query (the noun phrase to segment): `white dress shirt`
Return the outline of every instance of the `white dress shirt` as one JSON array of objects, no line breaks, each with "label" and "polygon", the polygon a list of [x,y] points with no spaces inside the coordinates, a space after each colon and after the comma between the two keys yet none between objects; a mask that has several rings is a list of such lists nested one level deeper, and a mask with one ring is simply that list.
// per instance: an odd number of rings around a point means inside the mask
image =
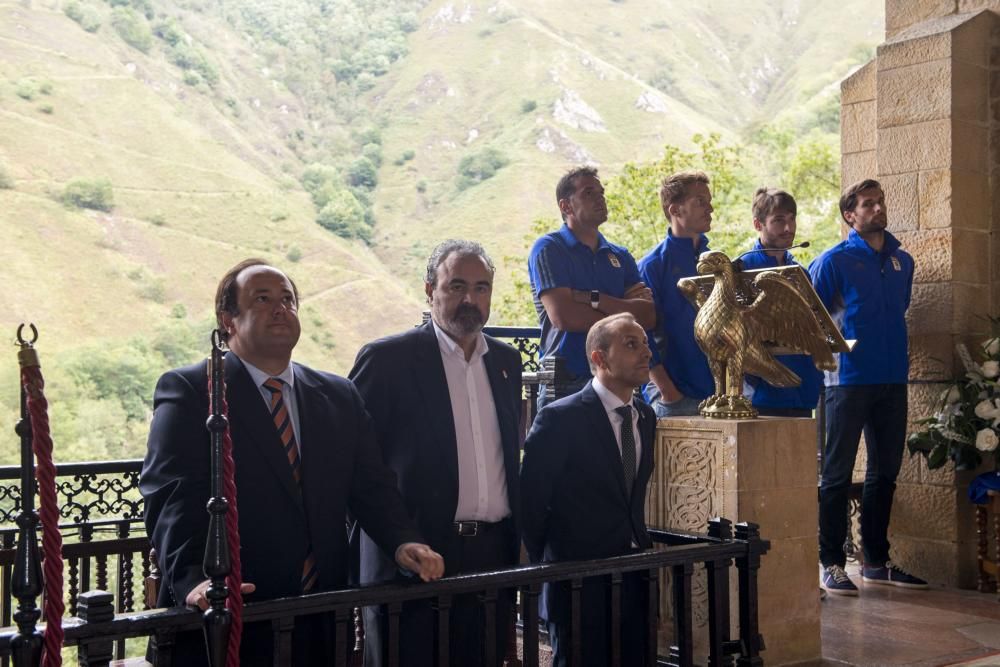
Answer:
[{"label": "white dress shirt", "polygon": [[633,399],[625,403],[608,389],[595,377],[592,381],[593,389],[600,399],[605,409],[615,435],[620,455],[622,448],[622,438],[621,431],[624,421],[622,416],[615,411],[624,405],[632,406],[632,429],[635,446],[635,459],[636,473],[638,473],[639,465],[641,459],[642,443],[638,427],[639,411],[635,405]]},{"label": "white dress shirt", "polygon": [[[267,407],[268,413],[270,413],[273,393],[263,384],[272,377],[282,380],[285,384],[282,391],[282,397],[291,420],[297,448],[300,456],[302,453],[301,434],[294,389],[294,372],[291,364],[278,375],[272,376],[261,370],[245,360],[240,359],[257,387]],[[227,355],[237,356],[230,351]]]},{"label": "white dress shirt", "polygon": [[466,361],[463,349],[434,323],[433,328],[438,340],[449,392],[456,436],[459,486],[455,521],[476,520],[496,523],[510,515],[500,428],[494,400],[483,357],[488,351],[485,337],[480,334],[470,360]]}]

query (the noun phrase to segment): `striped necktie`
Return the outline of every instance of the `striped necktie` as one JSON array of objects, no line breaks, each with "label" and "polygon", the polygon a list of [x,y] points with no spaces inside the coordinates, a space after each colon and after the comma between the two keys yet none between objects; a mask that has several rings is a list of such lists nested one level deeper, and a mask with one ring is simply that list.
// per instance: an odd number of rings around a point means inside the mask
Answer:
[{"label": "striped necktie", "polygon": [[[277,431],[280,441],[289,463],[294,478],[297,484],[301,485],[300,476],[300,460],[298,448],[291,417],[283,398],[284,381],[278,378],[271,377],[262,384],[271,394],[271,415]],[[318,580],[318,569],[314,553],[310,544],[303,566],[301,581],[303,592],[308,592],[315,587]]]}]

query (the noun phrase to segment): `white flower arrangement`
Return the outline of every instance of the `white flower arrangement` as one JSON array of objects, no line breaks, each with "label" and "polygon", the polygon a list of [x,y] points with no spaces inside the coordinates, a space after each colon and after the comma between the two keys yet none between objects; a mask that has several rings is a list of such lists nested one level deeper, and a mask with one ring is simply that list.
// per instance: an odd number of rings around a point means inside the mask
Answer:
[{"label": "white flower arrangement", "polygon": [[[942,467],[950,459],[957,470],[973,469],[979,466],[985,457],[993,457],[994,465],[1000,465],[1000,336],[993,336],[979,345],[977,350],[980,361],[975,361],[964,344],[957,346],[958,355],[965,367],[965,374],[952,385],[942,392],[938,408],[934,415],[918,421],[924,428],[909,435],[908,444],[911,455],[919,453],[924,456],[930,469]],[[1000,318],[990,317],[995,332],[1000,329]]]}]

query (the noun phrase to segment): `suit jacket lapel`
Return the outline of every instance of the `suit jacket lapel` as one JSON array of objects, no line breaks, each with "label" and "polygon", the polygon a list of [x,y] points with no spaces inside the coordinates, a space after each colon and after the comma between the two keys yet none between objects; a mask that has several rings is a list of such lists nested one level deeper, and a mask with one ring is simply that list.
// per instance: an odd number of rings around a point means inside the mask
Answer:
[{"label": "suit jacket lapel", "polygon": [[415,355],[416,382],[420,389],[421,399],[426,406],[429,425],[434,435],[433,442],[438,443],[440,459],[455,481],[457,490],[458,472],[457,440],[449,391],[438,341],[430,321],[421,327],[417,337]]},{"label": "suit jacket lapel", "polygon": [[608,460],[609,468],[614,476],[623,498],[628,502],[628,495],[626,491],[621,453],[618,448],[616,436],[604,406],[589,382],[581,394],[581,400],[588,408],[588,413],[591,421],[598,446],[604,453]]},{"label": "suit jacket lapel", "polygon": [[[259,390],[240,360],[234,355],[226,355],[225,372],[227,387],[227,397],[230,408],[229,418],[235,430],[239,429],[240,437],[234,439],[234,449],[239,448],[242,456],[257,456],[262,463],[275,474],[278,483],[298,506],[302,508],[301,493],[293,477],[290,465],[281,445],[276,429]],[[303,414],[299,406],[299,421],[304,424]]]},{"label": "suit jacket lapel", "polygon": [[505,471],[508,481],[508,487],[511,488],[511,469],[516,473],[519,467],[518,463],[519,439],[516,427],[519,423],[518,415],[511,414],[513,407],[508,399],[511,394],[510,380],[505,369],[501,368],[499,357],[493,351],[493,345],[487,340],[489,351],[484,357],[484,363],[491,388],[499,425],[504,456]]}]

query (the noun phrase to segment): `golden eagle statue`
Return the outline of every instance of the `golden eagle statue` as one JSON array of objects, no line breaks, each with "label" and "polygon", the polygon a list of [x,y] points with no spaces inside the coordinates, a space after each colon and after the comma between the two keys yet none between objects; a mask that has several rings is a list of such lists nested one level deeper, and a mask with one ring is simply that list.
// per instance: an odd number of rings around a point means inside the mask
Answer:
[{"label": "golden eagle statue", "polygon": [[715,393],[699,405],[703,417],[730,419],[753,418],[758,414],[742,392],[744,373],[755,375],[776,387],[793,387],[801,384],[801,378],[775,359],[767,344],[809,354],[818,369],[833,370],[836,364],[827,334],[810,305],[795,286],[776,271],[756,272],[751,291],[757,294],[747,306],[738,297],[736,271],[730,259],[723,252],[707,251],[699,257],[697,268],[699,274],[715,276],[710,292],[704,291],[695,283],[702,278],[683,278],[677,286],[698,309],[694,324],[694,336],[706,356],[715,382]]}]

